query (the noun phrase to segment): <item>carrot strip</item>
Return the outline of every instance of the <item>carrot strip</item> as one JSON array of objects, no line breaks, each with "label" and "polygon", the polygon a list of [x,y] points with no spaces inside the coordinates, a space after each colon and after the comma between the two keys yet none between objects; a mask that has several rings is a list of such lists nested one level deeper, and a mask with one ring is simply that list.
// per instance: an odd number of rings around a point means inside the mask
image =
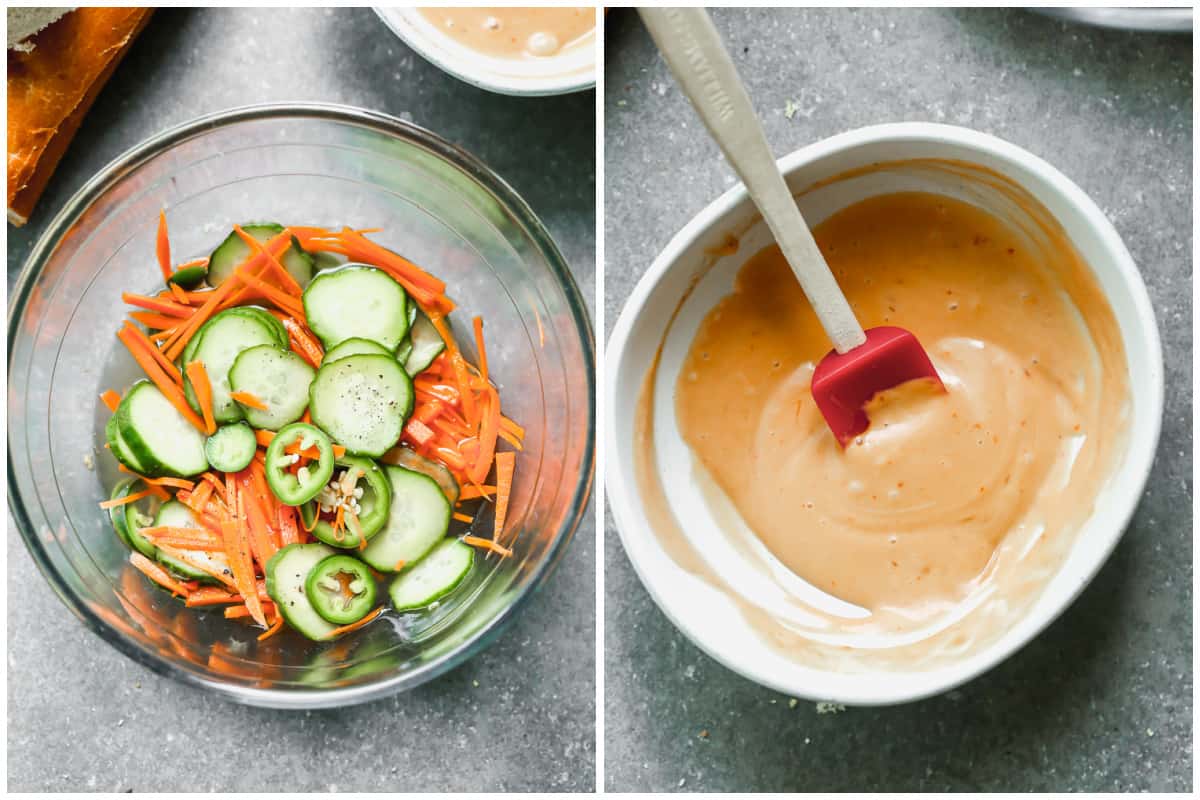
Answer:
[{"label": "carrot strip", "polygon": [[302,528],[306,533],[310,533],[314,530],[320,519],[319,513],[313,513],[311,526],[304,521],[304,515],[300,514],[300,523]]},{"label": "carrot strip", "polygon": [[146,311],[134,311],[129,314],[130,317],[149,328],[161,330],[171,328],[180,322],[179,318]]},{"label": "carrot strip", "polygon": [[271,539],[267,515],[261,505],[253,484],[253,477],[246,469],[239,474],[240,489],[239,494],[239,502],[243,504],[247,519],[242,521],[248,523],[251,552],[265,575],[266,564],[278,549]]},{"label": "carrot strip", "polygon": [[245,528],[238,519],[222,522],[222,530],[226,547],[226,551],[236,586],[245,599],[245,603],[256,623],[266,628],[267,624],[262,606],[255,591],[255,581],[249,541]]},{"label": "carrot strip", "polygon": [[201,431],[205,430],[204,423],[194,412],[188,404],[181,389],[166,374],[151,355],[145,352],[135,339],[128,334],[130,328],[119,331],[118,336],[130,351],[135,359],[171,404],[192,424]]},{"label": "carrot strip", "polygon": [[122,497],[108,500],[99,503],[99,507],[103,509],[107,509],[128,504],[157,493],[155,490],[162,491],[157,487],[151,487],[144,490],[128,494]]},{"label": "carrot strip", "polygon": [[181,304],[190,306],[191,301],[186,291],[175,282],[170,282],[169,285],[171,293]]},{"label": "carrot strip", "polygon": [[401,256],[348,228],[344,228],[338,233],[338,237],[352,259],[364,261],[385,270],[420,300],[426,303],[435,303],[444,297],[446,284]]},{"label": "carrot strip", "polygon": [[477,485],[466,486],[461,489],[459,496],[459,500],[468,500],[483,497],[490,499],[490,496],[497,491],[497,487],[488,485]]},{"label": "carrot strip", "polygon": [[231,398],[241,404],[256,409],[263,411],[268,411],[269,407],[260,399],[255,395],[249,392],[241,391],[235,391],[230,393]]},{"label": "carrot strip", "polygon": [[295,515],[294,508],[281,503],[276,507],[277,522],[283,546],[300,542],[301,538]]},{"label": "carrot strip", "polygon": [[123,464],[118,464],[119,471],[135,476],[148,485],[166,486],[187,491],[191,491],[194,487],[194,483],[186,479],[170,477],[153,478],[145,476],[130,469]]},{"label": "carrot strip", "polygon": [[225,485],[221,478],[220,478],[212,472],[206,472],[202,474],[201,478],[212,485],[216,493],[222,500],[226,500]]},{"label": "carrot strip", "polygon": [[499,541],[503,532],[512,486],[513,475],[515,468],[515,454],[511,452],[502,452],[495,455],[497,490],[495,510],[495,521],[493,538]]},{"label": "carrot strip", "polygon": [[498,394],[494,387],[488,385],[484,397],[486,401],[482,410],[479,432],[479,450],[469,474],[474,481],[482,481],[487,475],[490,470],[499,430],[500,402]]},{"label": "carrot strip", "polygon": [[149,337],[152,341],[157,342],[164,341],[172,336],[176,333],[177,328],[172,327],[160,331],[154,334]]},{"label": "carrot strip", "polygon": [[336,628],[329,633],[328,638],[334,638],[353,631],[365,626],[379,616],[384,608],[380,606],[356,622]]},{"label": "carrot strip", "polygon": [[[225,609],[223,613],[225,618],[230,619],[252,617],[255,615],[250,610],[248,604],[243,603],[242,605],[229,607]],[[264,612],[271,612],[274,616],[275,612],[275,607],[273,603],[268,601],[260,601],[261,610]]]},{"label": "carrot strip", "polygon": [[283,281],[285,291],[295,296],[300,296],[303,290],[274,254],[270,253],[264,248],[263,244],[242,229],[240,225],[234,224],[233,229],[246,245],[254,252],[263,254],[266,258],[269,265]]},{"label": "carrot strip", "polygon": [[303,307],[297,299],[257,276],[251,274],[243,266],[233,273],[247,286],[256,290],[282,310],[286,311],[295,316],[305,317]]},{"label": "carrot strip", "polygon": [[504,557],[511,556],[512,552],[510,549],[490,539],[486,539],[479,537],[469,535],[462,537],[462,541],[467,544],[487,549]]},{"label": "carrot strip", "polygon": [[112,390],[107,390],[100,395],[100,399],[111,412],[115,412],[121,400],[121,396],[116,392]]},{"label": "carrot strip", "polygon": [[[203,513],[214,491],[211,483],[201,481],[197,487],[190,492],[179,492],[176,497],[193,511],[198,514]],[[186,497],[181,497],[181,495],[186,495]]]},{"label": "carrot strip", "polygon": [[171,265],[169,239],[167,222],[165,216],[165,210],[160,210],[160,215],[157,232],[156,243],[156,254],[159,265],[165,280],[169,281],[172,274]]},{"label": "carrot strip", "polygon": [[210,381],[204,363],[200,361],[192,361],[186,365],[186,372],[201,409],[206,434],[210,436],[216,432],[216,427],[213,404],[213,395]]},{"label": "carrot strip", "polygon": [[480,376],[485,384],[488,380],[488,365],[483,333],[483,321],[481,316],[475,316],[472,321],[479,358],[479,366]]},{"label": "carrot strip", "polygon": [[419,445],[427,444],[434,437],[434,432],[427,426],[415,418],[410,418],[404,429],[404,435]]},{"label": "carrot strip", "polygon": [[172,592],[172,594],[186,597],[188,593],[185,588],[160,566],[150,560],[140,553],[136,552],[130,554],[130,563],[150,579],[156,583]]},{"label": "carrot strip", "polygon": [[148,353],[163,371],[175,384],[182,387],[183,379],[177,367],[169,360],[164,357],[159,349],[139,330],[131,323],[127,321],[123,323],[123,329],[129,332],[129,336],[144,352]]},{"label": "carrot strip", "polygon": [[507,432],[518,439],[523,440],[526,434],[524,428],[515,422],[502,414],[500,420],[500,430]]},{"label": "carrot strip", "polygon": [[283,616],[277,613],[275,619],[270,628],[266,631],[257,637],[257,641],[262,641],[271,637],[278,633],[282,629],[284,620]]},{"label": "carrot strip", "polygon": [[288,333],[291,349],[306,360],[315,368],[319,368],[324,355],[324,349],[296,319],[289,317],[283,317],[281,321]]},{"label": "carrot strip", "polygon": [[502,428],[498,434],[500,438],[507,442],[518,451],[523,451],[523,446],[520,440]]},{"label": "carrot strip", "polygon": [[455,511],[452,515],[454,519],[469,524],[473,523],[474,517],[469,516]]},{"label": "carrot strip", "polygon": [[197,551],[223,553],[224,549],[223,543],[205,540],[201,541],[174,536],[161,535],[148,538],[157,546],[166,546],[178,548],[188,551]]},{"label": "carrot strip", "polygon": [[175,302],[127,292],[123,292],[121,296],[123,301],[128,305],[140,307],[163,315],[185,319],[191,316],[195,312],[192,307]]}]

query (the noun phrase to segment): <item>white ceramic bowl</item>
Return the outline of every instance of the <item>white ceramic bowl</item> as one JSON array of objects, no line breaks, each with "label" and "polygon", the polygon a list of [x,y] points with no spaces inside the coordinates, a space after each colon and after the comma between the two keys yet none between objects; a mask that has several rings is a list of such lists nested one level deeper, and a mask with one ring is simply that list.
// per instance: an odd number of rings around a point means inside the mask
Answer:
[{"label": "white ceramic bowl", "polygon": [[393,32],[421,56],[450,75],[483,89],[504,94],[520,96],[538,96],[562,94],[590,89],[595,85],[596,63],[596,50],[595,46],[570,48],[552,57],[523,61],[492,58],[474,51],[453,40],[422,16],[418,8],[376,7],[375,12]]},{"label": "white ceramic bowl", "polygon": [[[648,591],[673,623],[710,656],[749,679],[793,696],[858,705],[880,705],[910,701],[949,690],[994,666],[1038,634],[1072,602],[1101,567],[1121,536],[1139,500],[1150,471],[1159,436],[1163,404],[1162,353],[1153,310],[1137,267],[1108,219],[1076,185],[1044,161],[997,138],[958,127],[909,122],[863,128],[810,145],[779,161],[793,192],[798,194],[819,181],[874,163],[934,158],[971,162],[1002,174],[1031,194],[1056,219],[1094,273],[1113,310],[1123,339],[1132,396],[1125,450],[1116,460],[1112,477],[1062,563],[1026,612],[974,651],[924,668],[899,670],[872,663],[869,651],[859,651],[856,672],[796,663],[768,644],[748,623],[729,596],[682,568],[666,551],[653,531],[634,476],[635,402],[659,345],[665,340],[655,406],[656,461],[673,512],[690,536],[705,536],[704,494],[687,469],[662,469],[665,462],[680,463],[678,435],[674,430],[670,393],[684,352],[700,319],[729,289],[738,265],[771,240],[743,186],[739,185],[714,201],[676,235],[638,283],[615,326],[607,350],[604,425],[607,459],[607,493],[625,550]],[[800,202],[810,225],[871,194],[925,188],[986,206],[987,198],[962,181],[932,188],[902,174],[874,184],[853,181],[807,194]],[[738,254],[713,261],[711,254],[731,232],[743,239]],[[703,545],[706,555],[720,550],[710,532]]]}]

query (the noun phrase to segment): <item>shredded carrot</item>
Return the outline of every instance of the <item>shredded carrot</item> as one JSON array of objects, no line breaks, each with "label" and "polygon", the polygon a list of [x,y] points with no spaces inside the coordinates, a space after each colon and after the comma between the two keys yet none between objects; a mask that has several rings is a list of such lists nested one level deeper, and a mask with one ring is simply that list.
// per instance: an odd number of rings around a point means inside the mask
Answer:
[{"label": "shredded carrot", "polygon": [[255,290],[279,308],[295,316],[304,316],[303,306],[296,298],[273,285],[252,274],[249,270],[241,268],[235,274],[246,286]]},{"label": "shredded carrot", "polygon": [[469,524],[473,523],[474,517],[469,516],[455,511],[452,515],[454,519]]},{"label": "shredded carrot", "polygon": [[121,401],[121,396],[116,392],[112,390],[107,390],[100,395],[100,398],[105,405],[110,411],[115,413]]},{"label": "shredded carrot", "polygon": [[188,593],[185,588],[159,565],[151,561],[139,552],[132,552],[130,556],[130,563],[150,579],[175,594],[186,597]]},{"label": "shredded carrot", "polygon": [[[130,327],[122,330],[118,335],[135,359],[166,398],[184,417],[200,431],[206,430],[203,420],[192,410],[179,386],[172,381],[159,365],[153,356],[146,352],[133,336],[128,332],[135,330]],[[151,349],[158,350],[151,345]]]},{"label": "shredded carrot", "polygon": [[283,546],[295,543],[299,543],[301,539],[293,507],[280,503],[276,507],[277,523],[281,537],[281,542]]},{"label": "shredded carrot", "polygon": [[267,251],[261,242],[243,230],[240,225],[235,224],[232,229],[253,252],[263,254],[274,271],[281,278],[286,292],[299,297],[303,290],[274,254]]},{"label": "shredded carrot", "polygon": [[518,451],[523,451],[523,446],[521,441],[502,428],[498,433],[499,437],[508,443]]},{"label": "shredded carrot", "polygon": [[146,311],[134,311],[129,314],[130,317],[144,325],[148,328],[160,330],[168,329],[179,324],[181,320],[178,318]]},{"label": "shredded carrot", "polygon": [[477,481],[483,480],[490,470],[495,452],[495,448],[499,430],[500,404],[498,393],[490,384],[486,388],[479,428],[479,449],[473,464],[469,471],[472,480]]},{"label": "shredded carrot", "polygon": [[512,487],[512,483],[515,466],[515,454],[511,452],[502,452],[495,455],[495,462],[497,486],[497,496],[495,508],[495,521],[493,538],[499,541],[503,532]]},{"label": "shredded carrot", "polygon": [[[244,604],[229,607],[225,609],[223,613],[225,618],[230,619],[252,617],[255,615],[250,610],[248,604]],[[270,612],[273,616],[275,613],[275,607],[273,603],[269,601],[260,601],[261,610],[265,613]]]},{"label": "shredded carrot", "polygon": [[481,316],[475,316],[472,321],[479,358],[479,365],[480,376],[485,384],[488,380],[488,365],[483,333],[483,321]]},{"label": "shredded carrot", "polygon": [[277,614],[275,619],[270,628],[266,631],[257,637],[257,641],[262,641],[271,637],[278,633],[282,629],[284,620],[283,616],[281,614]]},{"label": "shredded carrot", "polygon": [[237,402],[248,407],[263,411],[269,411],[269,407],[260,399],[252,393],[243,391],[235,391],[230,393],[230,397]]},{"label": "shredded carrot", "polygon": [[250,544],[253,555],[265,575],[267,563],[278,549],[271,538],[267,515],[261,503],[261,499],[253,485],[253,476],[244,469],[239,475],[240,490],[238,494],[240,502],[244,505],[248,523]]},{"label": "shredded carrot", "polygon": [[214,490],[222,500],[226,499],[225,486],[223,480],[212,472],[206,472],[201,475],[202,479],[213,485]]},{"label": "shredded carrot", "polygon": [[365,626],[379,616],[384,608],[380,606],[356,622],[333,629],[329,634],[327,638],[334,638],[353,631]]},{"label": "shredded carrot", "polygon": [[184,319],[191,317],[195,311],[192,307],[170,300],[165,300],[127,292],[123,292],[121,297],[126,304],[135,306],[164,315]]},{"label": "shredded carrot", "polygon": [[169,282],[168,285],[173,296],[183,305],[190,305],[191,301],[186,291],[175,282]]},{"label": "shredded carrot", "polygon": [[193,607],[241,602],[241,596],[217,587],[203,587],[190,593],[185,602],[186,606]]},{"label": "shredded carrot", "polygon": [[172,274],[171,265],[169,239],[167,222],[165,216],[165,210],[160,210],[160,215],[157,232],[156,243],[156,254],[159,265],[165,280],[169,280]]},{"label": "shredded carrot", "polygon": [[131,493],[119,498],[115,498],[98,503],[100,508],[107,509],[128,504],[134,502],[162,491],[157,487],[151,487],[144,490]]},{"label": "shredded carrot", "polygon": [[404,430],[404,435],[411,440],[419,445],[426,445],[434,436],[434,432],[426,425],[419,420],[411,417],[406,424]]},{"label": "shredded carrot", "polygon": [[403,570],[406,565],[407,561],[404,559],[400,559],[394,564],[393,569],[394,572],[399,572]]},{"label": "shredded carrot", "polygon": [[123,323],[123,330],[127,332],[128,337],[141,348],[143,352],[149,354],[162,370],[175,384],[182,387],[183,379],[178,368],[170,361],[163,356],[161,352],[146,336],[143,332],[139,330],[131,323],[127,321]]},{"label": "shredded carrot", "polygon": [[168,486],[173,488],[191,491],[194,487],[193,482],[186,479],[170,477],[152,478],[136,472],[130,469],[123,464],[118,464],[119,471],[135,476],[148,485]]},{"label": "shredded carrot", "polygon": [[542,321],[540,315],[535,306],[534,310],[535,318],[537,326],[539,338],[539,347],[544,349],[545,345],[545,334]]},{"label": "shredded carrot", "polygon": [[[237,589],[242,594],[254,620],[265,628],[267,624],[261,604],[255,591],[255,581],[249,540],[244,525],[238,520],[229,520],[222,523],[222,531],[226,547],[226,552]],[[233,494],[227,485],[227,493]]]},{"label": "shredded carrot", "polygon": [[303,514],[300,515],[301,521],[301,526],[306,533],[311,533],[320,521],[320,515],[314,511],[311,525],[305,523]]},{"label": "shredded carrot", "polygon": [[303,422],[306,424],[312,424],[312,420],[310,410],[306,408],[301,420]]},{"label": "shredded carrot", "polygon": [[319,368],[325,352],[322,347],[304,326],[294,318],[285,316],[280,319],[288,333],[291,349],[303,358],[315,368]]},{"label": "shredded carrot", "polygon": [[460,490],[459,499],[464,501],[481,497],[489,499],[497,490],[497,486],[476,484],[474,485],[465,486]]},{"label": "shredded carrot", "polygon": [[176,497],[193,511],[198,514],[203,512],[212,496],[214,490],[212,484],[202,480],[195,489],[190,492],[179,492]]},{"label": "shredded carrot", "polygon": [[160,331],[148,337],[153,341],[158,342],[164,341],[174,335],[177,329],[178,328],[172,327]]},{"label": "shredded carrot", "polygon": [[467,544],[487,549],[504,557],[511,556],[512,552],[510,549],[492,540],[470,535],[462,537],[462,541]]},{"label": "shredded carrot", "polygon": [[215,433],[217,428],[214,414],[212,389],[205,365],[202,361],[191,361],[186,366],[186,373],[200,406],[207,435],[211,436]]},{"label": "shredded carrot", "polygon": [[500,430],[507,432],[519,440],[523,440],[525,436],[525,429],[512,420],[502,414],[500,418]]}]

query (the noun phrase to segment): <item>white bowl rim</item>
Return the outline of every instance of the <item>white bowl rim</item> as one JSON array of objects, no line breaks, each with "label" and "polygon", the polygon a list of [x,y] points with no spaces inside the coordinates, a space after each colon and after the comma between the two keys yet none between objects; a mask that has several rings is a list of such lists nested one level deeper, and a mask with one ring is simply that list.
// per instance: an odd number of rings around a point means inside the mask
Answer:
[{"label": "white bowl rim", "polygon": [[1074,603],[1100,570],[1123,535],[1139,503],[1151,471],[1160,435],[1165,393],[1162,348],[1155,315],[1141,274],[1111,221],[1080,187],[1049,163],[1022,148],[991,135],[959,126],[921,122],[902,122],[865,126],[801,147],[777,161],[784,175],[861,145],[885,143],[940,143],[966,148],[1029,172],[1042,180],[1084,216],[1130,290],[1138,328],[1144,337],[1141,352],[1148,362],[1151,380],[1137,389],[1146,401],[1152,435],[1129,442],[1124,466],[1136,479],[1114,490],[1123,492],[1104,539],[1095,543],[1081,580],[1058,604],[1044,611],[1023,637],[999,646],[999,640],[983,650],[990,657],[963,669],[945,668],[946,681],[913,691],[901,682],[864,681],[860,690],[825,692],[818,685],[790,686],[739,657],[735,650],[720,647],[714,637],[685,625],[665,596],[667,587],[639,556],[640,543],[629,531],[651,529],[635,489],[631,457],[619,447],[617,418],[632,408],[629,398],[618,397],[616,376],[629,348],[633,326],[657,285],[670,272],[683,252],[749,197],[740,182],[705,207],[673,237],[636,284],[615,322],[605,351],[604,414],[605,494],[614,516],[622,546],[640,580],[661,611],[690,641],[723,666],[761,685],[795,696],[862,706],[891,705],[919,700],[949,691],[992,669],[1029,643]]},{"label": "white bowl rim", "polygon": [[418,29],[409,26],[407,21],[393,17],[389,12],[403,12],[417,9],[396,7],[373,7],[374,12],[390,30],[417,54],[427,61],[453,77],[481,89],[511,96],[533,97],[566,94],[592,89],[596,83],[596,67],[594,62],[592,72],[536,78],[522,78],[500,75],[486,70],[471,62],[450,60],[428,42]]}]

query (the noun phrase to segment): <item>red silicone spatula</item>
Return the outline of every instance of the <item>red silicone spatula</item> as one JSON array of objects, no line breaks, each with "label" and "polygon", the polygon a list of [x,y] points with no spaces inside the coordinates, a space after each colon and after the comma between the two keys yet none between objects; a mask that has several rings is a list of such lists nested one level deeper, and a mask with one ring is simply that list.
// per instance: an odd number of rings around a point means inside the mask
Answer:
[{"label": "red silicone spatula", "polygon": [[640,8],[639,13],[679,83],[757,205],[834,346],[816,367],[812,382],[812,395],[831,430],[842,446],[867,429],[869,422],[863,407],[875,394],[915,379],[930,379],[941,385],[940,378],[920,343],[909,331],[889,326],[863,331],[816,244],[772,156],[747,93],[707,13],[701,8]]}]

